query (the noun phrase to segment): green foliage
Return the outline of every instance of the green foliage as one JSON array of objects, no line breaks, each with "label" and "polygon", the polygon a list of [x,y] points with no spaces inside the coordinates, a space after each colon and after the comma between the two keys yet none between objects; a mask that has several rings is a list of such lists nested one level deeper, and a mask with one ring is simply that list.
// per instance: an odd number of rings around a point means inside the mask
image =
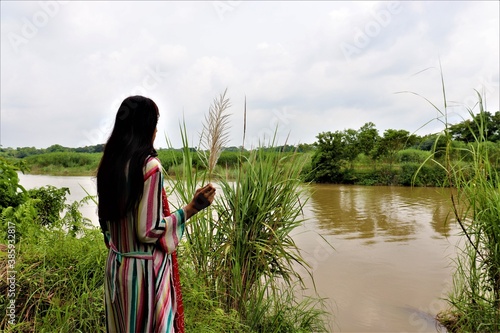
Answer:
[{"label": "green foliage", "polygon": [[394,163],[398,152],[406,147],[412,146],[417,140],[416,136],[412,135],[406,130],[401,130],[389,129],[384,132],[383,137],[378,141],[375,147],[375,151],[374,155],[377,157],[384,157],[388,160],[390,164]]},{"label": "green foliage", "polygon": [[183,294],[183,300],[185,311],[186,332],[205,332],[209,333],[218,332],[250,333],[250,328],[242,323],[241,317],[234,309],[227,312],[219,306],[219,303],[211,297],[211,293],[204,281],[202,276],[196,273],[198,271],[186,255],[186,251],[182,248],[178,250],[180,267],[180,271]]},{"label": "green foliage", "polygon": [[[16,313],[17,323],[13,325],[9,324],[6,318],[0,323],[0,327],[7,332],[31,332],[34,327],[38,331],[61,331],[104,332],[104,308],[103,300],[104,266],[106,255],[106,251],[102,241],[102,234],[97,230],[87,229],[78,239],[59,228],[39,228],[37,238],[23,237],[17,246],[16,269]],[[3,278],[0,287],[3,296],[7,287]],[[5,261],[3,257],[0,261],[0,266],[5,267]],[[1,305],[0,309],[4,314],[6,309]]]},{"label": "green foliage", "polygon": [[406,163],[401,166],[401,172],[398,177],[398,184],[406,186],[444,186],[442,185],[450,186],[446,182],[446,172],[443,168],[438,165],[434,164],[427,164],[423,165],[420,163],[410,162],[412,163]]},{"label": "green foliage", "polygon": [[376,147],[377,143],[380,139],[380,137],[374,123],[368,122],[361,127],[358,132],[357,137],[357,144],[359,147],[359,151],[367,156],[373,153],[374,148]]},{"label": "green foliage", "polygon": [[237,169],[244,161],[244,157],[248,157],[249,153],[247,152],[246,152],[245,152],[223,151],[220,156],[218,160],[218,165],[224,168],[233,168]]},{"label": "green foliage", "polygon": [[430,152],[420,150],[412,148],[408,148],[410,149],[406,149],[398,151],[396,155],[397,155],[397,161],[401,163],[406,163],[410,162],[417,163],[422,163],[424,162],[428,159],[431,154]]},{"label": "green foliage", "polygon": [[55,144],[45,149],[41,148],[29,147],[7,148],[0,148],[0,156],[11,158],[17,158],[21,159],[29,156],[43,154],[53,152],[67,152],[90,153],[102,153],[104,148],[104,144],[100,144],[89,146],[74,148],[64,147],[58,144]]},{"label": "green foliage", "polygon": [[29,156],[24,159],[26,163],[31,169],[33,173],[46,173],[67,175],[71,175],[72,173],[83,174],[93,174],[97,168],[102,155],[99,153],[90,153],[64,152],[59,151]]},{"label": "green foliage", "polygon": [[299,199],[299,180],[300,166],[282,168],[279,163],[285,163],[287,158],[272,158],[271,155],[263,156],[258,152],[254,152],[242,167],[237,181],[233,184],[223,179],[219,182],[223,192],[215,207],[218,218],[215,237],[217,241],[215,251],[219,256],[213,271],[218,274],[220,289],[218,295],[228,308],[232,308],[246,316],[247,312],[247,302],[254,297],[255,288],[263,281],[271,285],[278,277],[289,283],[295,274],[290,264],[295,261],[304,264],[296,255],[297,250],[289,233],[302,222],[299,217],[303,204]]},{"label": "green foliage", "polygon": [[[15,302],[15,322],[11,324],[9,316],[1,316],[0,329],[6,332],[32,332],[34,328],[40,331],[103,331],[104,308],[102,303],[105,253],[101,234],[98,230],[88,227],[88,221],[79,213],[80,201],[69,205],[65,204],[66,189],[57,189],[53,187],[47,187],[27,191],[26,193],[18,192],[17,205],[5,207],[1,210],[0,265],[0,294],[4,301],[0,303],[0,311],[7,314],[7,306]],[[7,282],[7,277],[12,278],[12,271],[15,275],[15,291]],[[11,186],[15,187],[18,182],[17,177],[10,177]],[[3,168],[13,170],[13,166],[6,163]],[[61,218],[61,214],[65,209],[67,213]]]},{"label": "green foliage", "polygon": [[0,209],[11,206],[16,207],[23,201],[22,194],[18,194],[19,190],[25,192],[24,188],[19,184],[19,178],[17,172],[21,169],[5,159],[0,157]]},{"label": "green foliage", "polygon": [[499,221],[500,211],[500,176],[497,170],[493,168],[489,157],[489,145],[485,143],[482,135],[476,145],[471,145],[470,153],[473,157],[472,170],[453,167],[449,169],[450,175],[458,189],[457,195],[453,196],[455,216],[461,226],[465,240],[464,247],[456,261],[457,269],[454,279],[455,290],[450,297],[450,302],[453,306],[452,315],[456,320],[453,326],[458,327],[462,330],[476,332],[498,332],[500,328],[500,225]]},{"label": "green foliage", "polygon": [[62,166],[60,167],[69,168],[79,166],[94,165],[96,168],[101,156],[100,154],[83,153],[65,152],[57,151],[40,155],[31,156],[26,158],[26,162],[29,164],[35,164],[41,167],[45,167],[51,165]]},{"label": "green foliage", "polygon": [[[6,239],[6,232],[8,223],[13,223],[16,227],[17,237],[16,242],[23,236],[36,235],[38,230],[42,227],[67,227],[74,235],[89,222],[88,219],[84,219],[79,211],[80,205],[83,203],[77,202],[70,205],[66,203],[66,195],[70,193],[68,188],[57,188],[53,186],[48,186],[26,190],[19,185],[19,179],[16,172],[17,168],[10,162],[0,158],[0,190],[2,201],[0,208],[0,213],[2,229],[1,230],[2,239]],[[20,189],[23,191],[16,191]]]},{"label": "green foliage", "polygon": [[312,171],[309,177],[312,180],[322,183],[333,183],[342,181],[346,165],[345,159],[343,158],[345,150],[347,149],[343,134],[337,130],[335,133],[330,132],[320,133],[317,137],[316,150],[312,158]]},{"label": "green foliage", "polygon": [[36,219],[37,223],[43,226],[54,224],[58,222],[61,218],[61,213],[66,207],[66,195],[70,193],[68,188],[58,188],[48,185],[47,186],[28,190],[27,193],[28,197],[33,199],[34,207],[38,212],[38,215]]},{"label": "green foliage", "polygon": [[42,153],[42,152],[34,147],[20,147],[22,148],[18,148],[14,151],[9,152],[5,155],[9,155],[13,157],[22,158],[32,155],[34,155]]},{"label": "green foliage", "polygon": [[484,135],[486,141],[497,142],[500,140],[500,111],[493,113],[495,114],[485,111],[474,115],[471,112],[471,119],[467,119],[457,124],[449,126],[448,130],[455,140],[463,141],[468,143],[472,142],[476,142],[479,136]]}]

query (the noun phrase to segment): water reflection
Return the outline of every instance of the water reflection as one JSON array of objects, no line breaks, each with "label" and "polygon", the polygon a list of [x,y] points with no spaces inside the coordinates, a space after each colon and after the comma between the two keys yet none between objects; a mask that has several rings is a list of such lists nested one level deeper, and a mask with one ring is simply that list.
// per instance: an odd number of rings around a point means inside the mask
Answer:
[{"label": "water reflection", "polygon": [[382,187],[331,185],[314,185],[309,188],[311,192],[309,206],[323,234],[343,235],[347,239],[356,238],[363,239],[368,243],[382,239],[388,242],[408,241],[424,235],[434,237],[446,237],[452,228],[449,218],[450,206],[446,190],[434,188]]}]

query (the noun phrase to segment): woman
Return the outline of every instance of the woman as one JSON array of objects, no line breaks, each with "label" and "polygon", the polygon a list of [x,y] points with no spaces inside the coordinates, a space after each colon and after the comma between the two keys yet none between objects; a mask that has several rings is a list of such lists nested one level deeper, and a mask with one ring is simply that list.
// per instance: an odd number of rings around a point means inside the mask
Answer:
[{"label": "woman", "polygon": [[105,290],[106,324],[107,332],[184,332],[183,313],[175,250],[183,234],[185,221],[198,212],[211,204],[214,198],[215,190],[210,184],[196,191],[193,199],[187,206],[170,214],[163,184],[162,168],[153,145],[156,135],[159,112],[157,106],[151,99],[140,96],[131,96],[123,101],[117,113],[113,130],[106,144],[97,174],[98,210],[99,220],[109,252],[106,264]]}]

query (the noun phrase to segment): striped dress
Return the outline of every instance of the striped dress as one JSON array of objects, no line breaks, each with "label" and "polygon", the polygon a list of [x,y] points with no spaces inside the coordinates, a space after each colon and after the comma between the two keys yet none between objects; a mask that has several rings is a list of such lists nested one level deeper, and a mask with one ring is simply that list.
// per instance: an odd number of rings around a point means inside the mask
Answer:
[{"label": "striped dress", "polygon": [[184,329],[174,328],[174,318],[181,289],[175,290],[174,277],[178,277],[176,262],[175,251],[184,231],[185,213],[182,208],[169,215],[167,202],[163,186],[163,176],[161,170],[161,164],[157,158],[147,158],[144,173],[144,189],[143,196],[139,205],[137,216],[131,214],[119,223],[100,222],[109,251],[106,264],[105,291],[106,323],[107,332],[178,332]]}]

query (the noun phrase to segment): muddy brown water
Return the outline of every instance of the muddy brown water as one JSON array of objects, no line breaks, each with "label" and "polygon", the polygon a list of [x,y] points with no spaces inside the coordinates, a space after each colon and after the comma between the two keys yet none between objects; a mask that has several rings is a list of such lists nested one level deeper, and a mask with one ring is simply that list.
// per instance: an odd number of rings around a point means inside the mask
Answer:
[{"label": "muddy brown water", "polygon": [[[445,298],[450,290],[453,271],[452,260],[455,256],[459,230],[457,225],[450,217],[449,193],[445,190],[433,188],[382,187],[327,185],[313,185],[306,188],[310,197],[304,208],[305,224],[294,232],[294,238],[303,255],[311,266],[318,295],[325,298],[330,314],[331,330],[335,332],[445,332],[434,319],[437,313],[447,308]],[[96,193],[94,180],[89,177],[59,177],[20,174],[21,183],[26,189],[50,184],[59,187],[65,186],[70,188],[69,200],[78,200],[86,196],[82,186],[91,193]],[[96,207],[91,203],[82,208],[84,216],[89,217],[97,226]],[[305,294],[312,293],[312,281],[306,278],[306,285],[311,288]]]},{"label": "muddy brown water", "polygon": [[443,300],[451,289],[453,269],[451,265],[456,252],[458,226],[450,217],[449,192],[443,189],[429,188],[350,186],[329,185],[315,185],[310,188],[311,195],[304,212],[308,220],[294,238],[312,268],[318,295],[328,298],[332,314],[332,330],[343,332],[445,332],[434,319],[437,313],[447,308],[447,303]]}]

